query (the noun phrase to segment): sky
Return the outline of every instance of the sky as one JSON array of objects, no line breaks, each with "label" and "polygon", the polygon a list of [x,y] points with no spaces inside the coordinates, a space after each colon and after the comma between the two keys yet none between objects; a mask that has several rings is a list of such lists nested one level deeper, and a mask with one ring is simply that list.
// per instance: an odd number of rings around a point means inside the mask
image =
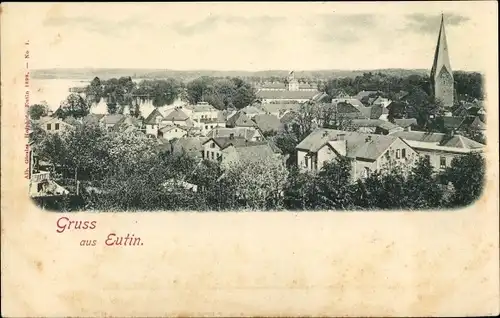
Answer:
[{"label": "sky", "polygon": [[159,3],[139,4],[129,3],[31,4],[23,12],[26,35],[30,39],[31,67],[36,69],[49,68],[147,68],[183,70],[203,69],[218,70],[289,70],[411,68],[430,69],[432,62],[442,12],[444,16],[452,69],[457,70],[480,71],[488,66],[480,54],[491,47],[490,37],[480,36],[489,30],[496,32],[496,2],[456,2],[336,3],[332,2],[294,3]]}]

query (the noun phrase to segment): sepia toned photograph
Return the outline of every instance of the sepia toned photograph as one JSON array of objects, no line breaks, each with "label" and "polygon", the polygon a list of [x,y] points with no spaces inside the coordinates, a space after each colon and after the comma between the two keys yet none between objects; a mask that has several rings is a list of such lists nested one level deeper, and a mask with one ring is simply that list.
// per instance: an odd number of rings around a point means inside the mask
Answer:
[{"label": "sepia toned photograph", "polygon": [[[58,65],[57,60],[42,61],[30,70],[29,133],[29,195],[43,209],[61,211],[100,210],[126,211],[143,210],[184,210],[207,211],[245,210],[325,210],[448,209],[468,206],[481,196],[483,186],[486,115],[483,75],[468,59],[474,59],[474,49],[460,34],[475,17],[450,12],[401,15],[386,38],[419,38],[411,44],[390,46],[390,54],[405,55],[418,48],[418,60],[387,60],[387,51],[379,58],[374,47],[383,46],[381,34],[373,33],[383,18],[366,14],[339,14],[332,12],[293,21],[264,14],[249,18],[211,13],[194,23],[187,17],[179,22],[155,25],[141,20],[124,21],[116,25],[89,17],[47,17],[43,23],[48,33],[61,27],[77,32],[85,31],[106,40],[106,45],[127,46],[129,39],[121,28],[132,28],[145,32],[162,30],[166,37],[156,39],[158,53],[129,54],[120,69],[113,60],[92,65],[89,61],[111,53],[96,45],[92,56]],[[296,57],[293,63],[280,63],[280,54],[287,54],[289,37],[279,38],[288,28],[309,37],[294,44],[319,56],[313,60]],[[381,43],[367,43],[365,37],[380,36]],[[221,36],[217,43],[205,43],[206,36]],[[238,51],[255,45],[254,50],[237,57]],[[47,50],[63,50],[69,47],[54,45]],[[213,55],[222,57],[216,64],[209,63]],[[238,48],[234,48],[232,37],[238,37]],[[175,51],[176,58],[168,57],[169,50]],[[363,52],[353,56],[347,53],[352,50]]]},{"label": "sepia toned photograph", "polygon": [[87,3],[2,3],[0,9],[2,149],[1,172],[2,316],[13,317],[412,317],[499,315],[498,112],[498,4],[488,1],[363,2]]}]

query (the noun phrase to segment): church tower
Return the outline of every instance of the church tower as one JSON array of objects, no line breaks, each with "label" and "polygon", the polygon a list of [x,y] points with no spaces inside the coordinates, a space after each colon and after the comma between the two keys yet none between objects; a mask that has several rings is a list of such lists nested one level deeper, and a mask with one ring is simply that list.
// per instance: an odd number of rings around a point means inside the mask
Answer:
[{"label": "church tower", "polygon": [[449,54],[444,25],[444,18],[442,14],[441,22],[435,54],[430,76],[431,88],[435,99],[440,100],[445,108],[452,107],[454,102],[454,81],[449,56]]},{"label": "church tower", "polygon": [[297,79],[295,79],[294,72],[295,71],[290,71],[290,72],[286,80],[287,86],[287,90],[292,91],[298,91],[299,89],[299,83]]}]

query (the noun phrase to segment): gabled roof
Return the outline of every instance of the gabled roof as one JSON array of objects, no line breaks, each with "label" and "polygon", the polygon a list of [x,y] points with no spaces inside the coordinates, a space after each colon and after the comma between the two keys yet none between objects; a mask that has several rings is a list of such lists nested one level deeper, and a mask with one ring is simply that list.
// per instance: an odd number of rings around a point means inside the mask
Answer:
[{"label": "gabled roof", "polygon": [[267,99],[312,99],[317,95],[321,93],[318,91],[273,91],[259,90],[256,94],[258,98]]},{"label": "gabled roof", "polygon": [[173,152],[176,153],[180,153],[184,152],[189,154],[193,154],[197,156],[201,156],[201,151],[203,148],[203,144],[206,140],[206,138],[192,137],[183,137],[176,140],[173,144]]},{"label": "gabled roof", "polygon": [[159,115],[163,120],[163,116],[161,113],[158,109],[159,108],[155,108],[148,116],[145,120],[144,123],[147,124],[152,125],[156,124],[156,119]]},{"label": "gabled roof", "polygon": [[250,127],[243,127],[225,128],[217,127],[212,130],[207,134],[207,138],[217,138],[215,137],[229,138],[232,133],[235,138],[243,138],[249,140],[253,137],[258,130],[256,128]]},{"label": "gabled roof", "polygon": [[107,125],[115,125],[123,120],[124,120],[125,116],[122,114],[108,114],[110,115],[105,115],[101,120],[101,122]]},{"label": "gabled roof", "polygon": [[[466,137],[460,135],[456,135],[451,136],[441,133],[434,133],[414,131],[409,132],[405,131],[400,132],[396,132],[391,135],[397,136],[405,140],[410,141],[414,141],[418,142],[422,145],[425,143],[445,147],[467,149],[471,149],[471,150],[484,148],[483,144],[476,142]],[[413,144],[409,143],[410,147]]]},{"label": "gabled roof", "polygon": [[243,112],[242,111],[238,111],[237,113],[232,116],[228,119],[226,124],[227,126],[236,127],[254,127],[255,123]]},{"label": "gabled roof", "polygon": [[350,158],[372,160],[378,159],[398,138],[398,137],[391,135],[384,135],[368,134],[356,132],[352,132],[329,129],[317,129],[304,139],[295,149],[304,150],[310,152],[316,152],[319,150],[329,142],[337,139],[339,135],[344,135],[342,139],[346,141],[346,156]]},{"label": "gabled roof", "polygon": [[281,123],[279,118],[274,115],[268,114],[262,114],[254,116],[253,120],[256,124],[259,129],[264,132],[273,131],[278,131],[282,129],[283,129],[283,124]]},{"label": "gabled roof", "polygon": [[167,125],[160,128],[158,129],[163,133],[165,133],[170,131],[174,129],[176,129],[183,130],[187,132],[189,128],[188,127],[184,127],[175,125]]},{"label": "gabled roof", "polygon": [[130,131],[131,129],[129,128],[139,128],[143,125],[142,124],[140,120],[134,117],[130,116],[125,116],[124,119],[114,126],[113,129],[115,131],[126,130]]},{"label": "gabled roof", "polygon": [[244,162],[252,161],[256,161],[261,162],[266,158],[276,155],[272,148],[269,144],[255,144],[253,145],[249,145],[245,147],[236,147],[235,149],[238,159]]},{"label": "gabled roof", "polygon": [[175,109],[163,119],[166,121],[184,121],[190,118],[189,117],[189,116],[185,114],[182,110],[178,109]]},{"label": "gabled roof", "polygon": [[197,104],[192,106],[193,113],[194,112],[214,112],[218,110],[207,102],[200,102]]},{"label": "gabled roof", "polygon": [[465,118],[462,123],[460,129],[472,128],[473,129],[485,130],[486,128],[486,124],[482,121],[481,120],[479,116],[474,116],[476,117],[470,116],[469,116]]},{"label": "gabled roof", "polygon": [[264,112],[263,110],[258,108],[254,106],[247,106],[241,109],[240,110],[240,111],[246,113],[244,114],[251,115],[262,114]]},{"label": "gabled roof", "polygon": [[82,118],[82,122],[85,124],[89,124],[91,123],[95,124],[99,123],[99,121],[106,115],[102,114],[95,114],[91,113]]}]

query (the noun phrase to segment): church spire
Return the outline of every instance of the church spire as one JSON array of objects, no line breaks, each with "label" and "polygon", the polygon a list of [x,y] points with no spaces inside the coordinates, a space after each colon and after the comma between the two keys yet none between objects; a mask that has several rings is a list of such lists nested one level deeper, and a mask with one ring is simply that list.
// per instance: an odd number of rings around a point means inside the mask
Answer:
[{"label": "church spire", "polygon": [[449,57],[449,53],[445,29],[444,22],[444,16],[442,13],[440,26],[436,48],[432,67],[430,76],[431,78],[432,87],[435,99],[440,99],[444,107],[449,107],[453,106],[454,89],[453,86],[453,75]]}]

